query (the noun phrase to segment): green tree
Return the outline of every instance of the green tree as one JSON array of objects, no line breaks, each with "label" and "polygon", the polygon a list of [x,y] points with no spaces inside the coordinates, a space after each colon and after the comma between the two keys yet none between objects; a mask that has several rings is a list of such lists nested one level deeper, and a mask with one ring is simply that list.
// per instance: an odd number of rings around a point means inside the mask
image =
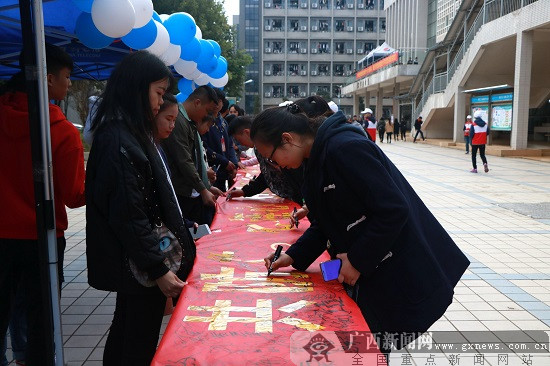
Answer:
[{"label": "green tree", "polygon": [[236,48],[236,36],[235,28],[229,25],[226,18],[223,7],[223,1],[215,0],[154,0],[154,9],[160,14],[170,14],[178,12],[186,12],[192,15],[202,32],[203,39],[212,39],[219,43],[223,56],[228,60],[228,73],[229,79],[228,83],[224,88],[225,92],[229,95],[237,97],[242,97],[243,86],[245,79],[245,68],[253,61],[250,55],[243,50]]}]

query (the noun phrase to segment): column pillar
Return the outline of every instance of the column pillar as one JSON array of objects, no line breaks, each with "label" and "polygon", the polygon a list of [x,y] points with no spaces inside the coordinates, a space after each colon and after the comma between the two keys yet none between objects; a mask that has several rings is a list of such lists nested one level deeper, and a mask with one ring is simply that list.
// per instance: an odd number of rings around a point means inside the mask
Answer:
[{"label": "column pillar", "polygon": [[365,102],[365,108],[370,108],[370,93],[369,91],[365,91],[365,96],[364,94]]},{"label": "column pillar", "polygon": [[359,107],[360,101],[359,99],[360,97],[358,93],[354,93],[353,96],[353,107],[352,116],[354,115],[358,115],[358,117],[360,113]]},{"label": "column pillar", "polygon": [[377,90],[376,105],[375,117],[378,121],[383,115],[383,89],[379,87]]},{"label": "column pillar", "polygon": [[466,94],[462,92],[465,90],[462,86],[458,86],[455,90],[454,116],[453,129],[453,142],[463,142],[463,128],[467,113],[466,110]]},{"label": "column pillar", "polygon": [[394,85],[393,94],[392,113],[394,116],[394,118],[396,118],[401,122],[399,115],[399,100],[395,98],[399,96],[399,93],[400,87],[399,83],[395,83]]},{"label": "column pillar", "polygon": [[531,74],[533,50],[533,31],[528,32],[518,32],[516,40],[515,71],[514,76],[514,94],[512,120],[511,143],[512,149],[523,149],[527,147],[528,131],[529,102],[530,98]]}]

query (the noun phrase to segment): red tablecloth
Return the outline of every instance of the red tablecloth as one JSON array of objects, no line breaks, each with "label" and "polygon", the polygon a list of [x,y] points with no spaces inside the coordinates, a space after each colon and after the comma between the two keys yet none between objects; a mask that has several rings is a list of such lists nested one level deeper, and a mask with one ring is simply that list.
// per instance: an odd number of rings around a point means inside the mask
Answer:
[{"label": "red tablecloth", "polygon": [[[343,348],[334,331],[366,331],[368,328],[357,306],[347,295],[338,281],[324,282],[319,271],[319,262],[330,259],[326,253],[305,272],[294,271],[290,268],[282,269],[267,278],[263,258],[281,244],[286,248],[298,238],[309,225],[307,220],[302,220],[298,229],[290,227],[290,214],[295,204],[277,197],[267,192],[251,198],[240,198],[227,202],[220,196],[218,211],[212,227],[212,234],[202,238],[197,243],[197,260],[158,348],[152,365],[290,365],[308,360],[310,356],[346,359],[351,365],[353,353],[343,354]],[[244,185],[257,170],[249,169],[246,175],[241,175],[238,186]],[[364,364],[376,364],[379,353],[370,353],[371,362],[363,359]],[[312,351],[312,337],[321,342],[321,350]]]}]

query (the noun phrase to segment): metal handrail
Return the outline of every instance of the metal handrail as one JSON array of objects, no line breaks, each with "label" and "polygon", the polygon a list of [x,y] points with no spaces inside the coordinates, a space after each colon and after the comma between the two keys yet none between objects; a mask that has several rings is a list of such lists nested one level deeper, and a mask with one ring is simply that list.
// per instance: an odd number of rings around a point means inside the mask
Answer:
[{"label": "metal handrail", "polygon": [[[422,91],[422,96],[414,111],[421,112],[429,96],[435,93],[444,91],[450,82],[468,49],[481,27],[485,24],[535,2],[539,0],[486,0],[480,10],[465,37],[462,44],[456,53],[454,58],[448,67],[446,71],[433,76],[431,81],[427,88]],[[431,73],[425,76],[424,80],[426,80]],[[444,76],[445,82],[442,81]]]}]

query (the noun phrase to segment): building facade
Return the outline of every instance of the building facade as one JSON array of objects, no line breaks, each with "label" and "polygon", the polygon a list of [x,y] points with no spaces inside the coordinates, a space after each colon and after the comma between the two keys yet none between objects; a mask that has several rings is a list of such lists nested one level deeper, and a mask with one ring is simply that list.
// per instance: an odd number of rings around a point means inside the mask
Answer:
[{"label": "building facade", "polygon": [[[285,100],[293,100],[313,95],[319,95],[327,99],[332,99],[347,114],[353,114],[353,99],[341,95],[341,88],[356,71],[357,60],[385,41],[386,23],[383,0],[241,0],[241,29],[244,29],[244,39],[245,49],[254,57],[254,63],[247,68],[247,79],[253,79],[245,87],[245,104],[247,111],[253,112],[255,103],[263,109],[277,105]],[[253,11],[257,11],[258,17],[257,23]]]}]

